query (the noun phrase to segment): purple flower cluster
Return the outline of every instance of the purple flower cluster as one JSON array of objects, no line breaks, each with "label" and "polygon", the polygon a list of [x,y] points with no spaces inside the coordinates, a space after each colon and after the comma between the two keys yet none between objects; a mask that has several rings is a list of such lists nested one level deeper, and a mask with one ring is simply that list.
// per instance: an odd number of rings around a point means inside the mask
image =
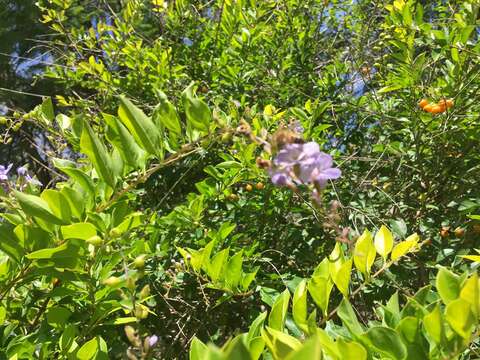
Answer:
[{"label": "purple flower cluster", "polygon": [[[36,186],[41,186],[42,184],[37,179],[32,177],[28,172],[27,167],[22,166],[17,169],[17,174],[20,181],[20,185],[19,186],[21,190],[27,183]],[[8,184],[9,178],[8,174],[14,164],[9,164],[8,166],[0,165],[0,182],[3,183],[4,190],[8,190],[9,185]]]},{"label": "purple flower cluster", "polygon": [[341,170],[333,166],[333,160],[331,156],[325,153],[320,151],[319,146],[316,142],[308,142],[303,144],[294,143],[285,145],[278,153],[273,161],[273,166],[270,170],[270,175],[273,183],[278,186],[285,186],[294,187],[301,184],[312,184],[318,189],[324,188],[329,180],[338,179],[341,175]]}]

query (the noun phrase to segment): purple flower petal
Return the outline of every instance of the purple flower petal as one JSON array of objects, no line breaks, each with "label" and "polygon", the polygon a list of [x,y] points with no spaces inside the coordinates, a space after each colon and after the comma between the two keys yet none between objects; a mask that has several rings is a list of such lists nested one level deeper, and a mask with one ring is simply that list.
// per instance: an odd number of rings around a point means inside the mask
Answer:
[{"label": "purple flower petal", "polygon": [[148,340],[150,347],[152,347],[156,345],[158,341],[158,337],[157,335],[153,335],[151,336],[150,336]]}]

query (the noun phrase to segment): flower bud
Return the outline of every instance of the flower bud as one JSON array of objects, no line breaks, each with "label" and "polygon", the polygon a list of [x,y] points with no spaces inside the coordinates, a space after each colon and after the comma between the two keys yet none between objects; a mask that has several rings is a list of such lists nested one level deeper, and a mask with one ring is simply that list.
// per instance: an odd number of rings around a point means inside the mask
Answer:
[{"label": "flower bud", "polygon": [[126,287],[132,291],[135,289],[135,279],[132,277],[128,277],[126,280]]},{"label": "flower bud", "polygon": [[146,298],[150,295],[150,287],[148,284],[144,286],[140,292],[140,294],[139,295],[142,300]]},{"label": "flower bud", "polygon": [[136,347],[140,347],[141,343],[140,340],[137,335],[135,330],[132,326],[128,325],[124,327],[124,330],[126,335],[131,344]]},{"label": "flower bud", "polygon": [[138,319],[144,319],[148,317],[148,310],[146,306],[139,304],[141,305],[137,305],[135,309],[135,315],[137,318]]}]

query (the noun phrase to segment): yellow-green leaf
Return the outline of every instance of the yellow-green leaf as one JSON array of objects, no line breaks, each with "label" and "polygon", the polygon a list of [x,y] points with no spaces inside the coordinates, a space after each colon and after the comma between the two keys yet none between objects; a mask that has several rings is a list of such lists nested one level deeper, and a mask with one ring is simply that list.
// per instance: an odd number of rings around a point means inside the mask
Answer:
[{"label": "yellow-green leaf", "polygon": [[375,260],[376,253],[375,248],[373,243],[373,239],[372,235],[368,229],[365,229],[362,235],[358,239],[355,245],[353,260],[357,269],[368,278],[372,266]]},{"label": "yellow-green leaf", "polygon": [[387,258],[388,254],[392,251],[393,245],[393,236],[389,229],[386,226],[382,225],[378,232],[377,232],[375,236],[374,243],[377,253],[380,255],[385,259]]},{"label": "yellow-green leaf", "polygon": [[395,261],[406,254],[407,253],[414,249],[417,244],[418,244],[419,238],[418,234],[414,233],[415,234],[410,235],[405,241],[401,242],[394,247],[392,251],[391,258],[392,261]]}]

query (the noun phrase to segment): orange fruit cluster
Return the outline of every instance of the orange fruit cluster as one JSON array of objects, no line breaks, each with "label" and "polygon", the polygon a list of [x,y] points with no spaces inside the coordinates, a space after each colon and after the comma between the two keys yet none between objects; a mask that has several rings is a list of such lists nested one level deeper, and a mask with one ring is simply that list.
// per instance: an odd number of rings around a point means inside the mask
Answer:
[{"label": "orange fruit cluster", "polygon": [[419,102],[419,106],[425,111],[434,114],[442,113],[453,106],[454,104],[453,100],[451,99],[443,99],[438,102],[439,103],[430,104],[428,100],[427,99],[423,99]]}]

